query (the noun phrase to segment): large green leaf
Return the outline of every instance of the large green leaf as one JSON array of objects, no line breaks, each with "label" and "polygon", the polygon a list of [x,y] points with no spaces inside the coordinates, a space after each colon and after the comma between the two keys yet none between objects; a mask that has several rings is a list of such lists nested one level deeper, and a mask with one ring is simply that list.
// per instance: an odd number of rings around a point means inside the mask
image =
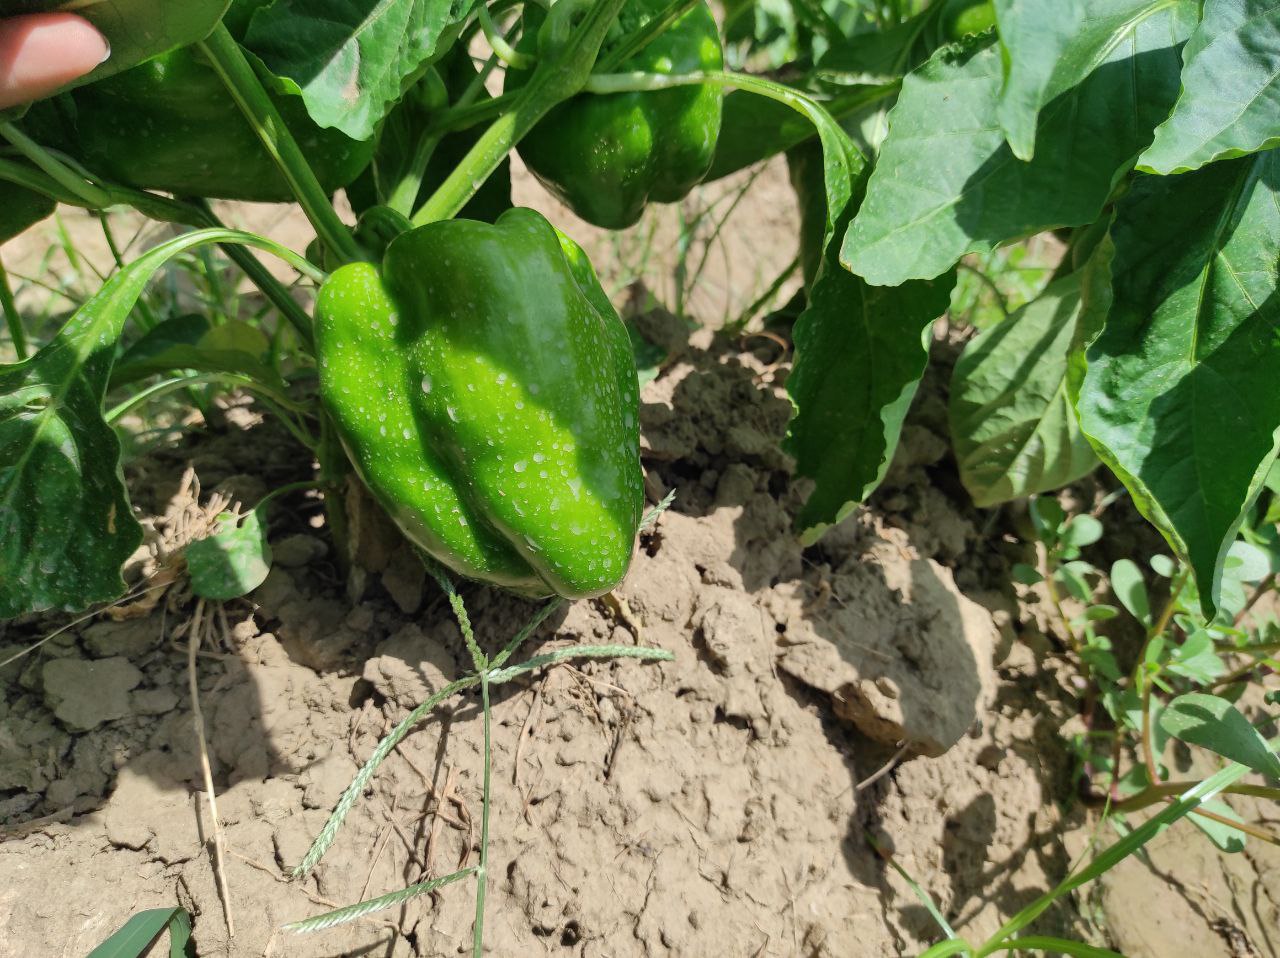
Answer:
[{"label": "large green leaf", "polygon": [[1210,610],[1215,606],[1225,558],[1245,511],[1259,489],[1275,456],[1280,425],[1280,352],[1276,265],[1280,252],[1280,154],[1274,151],[1216,164],[1180,177],[1140,177],[1118,208],[1113,228],[1112,303],[1105,327],[1087,353],[1088,365],[1077,404],[1082,426],[1104,460],[1129,487],[1138,506],[1194,569],[1202,598]]},{"label": "large green leaf", "polygon": [[1068,364],[1080,313],[1080,276],[1073,274],[1051,284],[1039,297],[969,342],[954,369],[950,394],[951,433],[962,480],[978,506],[987,506],[1060,487],[1085,475],[1098,461],[1081,431],[1066,388]]},{"label": "large green leaf", "polygon": [[92,72],[64,86],[64,90],[116,74],[162,53],[199,41],[210,33],[228,7],[231,0],[75,0],[0,0],[0,18],[23,14],[68,11],[84,17],[94,24],[110,43],[110,57]]},{"label": "large green leaf", "polygon": [[796,104],[812,120],[821,141],[821,164],[805,163],[807,181],[796,185],[811,200],[802,204],[806,221],[802,227],[814,247],[823,251],[808,291],[808,304],[794,326],[795,361],[786,386],[796,408],[785,444],[797,461],[797,471],[817,481],[797,520],[806,541],[812,541],[829,525],[839,521],[880,482],[896,445],[903,420],[928,356],[923,341],[927,325],[945,310],[952,283],[913,284],[898,290],[874,290],[842,267],[838,259],[841,238],[864,187],[865,161],[849,138],[824,110],[806,99]]},{"label": "large green leaf", "polygon": [[1157,129],[1154,142],[1139,159],[1139,168],[1158,173],[1183,173],[1221,159],[1236,157],[1280,145],[1280,4],[1280,0],[1206,0],[1203,20],[1184,48],[1183,91],[1171,116]]},{"label": "large green leaf", "polygon": [[[790,425],[785,447],[797,459],[797,470],[817,482],[797,521],[806,541],[813,541],[830,525],[840,521],[880,483],[896,448],[904,419],[926,365],[930,325],[947,307],[955,274],[934,282],[911,282],[895,288],[876,288],[844,269],[838,261],[840,238],[861,190],[844,200],[844,207],[834,207],[830,188],[823,201],[815,167],[792,155],[792,176],[802,200],[805,243],[820,254],[806,307],[793,328],[796,360],[786,386],[798,410]],[[831,209],[842,211],[833,220]]]},{"label": "large green leaf", "polygon": [[1016,159],[1001,132],[998,116],[1003,71],[1000,48],[988,38],[942,49],[904,81],[902,92],[889,117],[889,128],[865,200],[845,238],[842,259],[854,271],[876,285],[895,285],[908,279],[937,277],[966,253],[987,251],[999,244],[1053,227],[1082,225],[1096,220],[1109,195],[1175,101],[1179,87],[1179,45],[1190,29],[1183,10],[1195,0],[1175,0],[1160,11],[1133,24],[1084,81],[1056,97],[1041,113],[1034,158],[1028,163]]},{"label": "large green leaf", "polygon": [[122,326],[149,279],[168,259],[194,247],[214,242],[247,243],[293,259],[295,255],[270,241],[234,230],[210,229],[185,234],[156,247],[109,278],[98,292],[80,307],[53,340],[26,361],[0,366],[0,619],[49,608],[75,609],[120,595],[124,588],[119,568],[141,541],[143,531],[132,513],[121,475],[119,440],[102,416],[102,404]]},{"label": "large green leaf", "polygon": [[356,140],[369,140],[386,114],[427,65],[446,51],[473,6],[473,0],[276,0],[252,17],[244,42],[282,82],[286,91],[300,93],[312,118],[323,127],[336,128]]},{"label": "large green leaf", "polygon": [[[798,471],[818,482],[797,520],[811,542],[829,525],[841,520],[880,483],[896,448],[904,420],[926,365],[931,324],[946,310],[955,278],[954,272],[934,281],[914,281],[890,288],[873,286],[837,266],[815,282],[809,305],[795,326],[796,364],[786,386],[801,411],[790,425],[786,448],[796,457]],[[827,263],[836,261],[838,240],[828,250]]]},{"label": "large green leaf", "polygon": [[[1171,5],[1169,0],[994,0],[1006,69],[997,116],[1014,154],[1025,161],[1033,158],[1039,114],[1046,104],[1080,83],[1111,56],[1111,50],[1129,43],[1137,24],[1154,16],[1163,19]],[[1184,40],[1199,14],[1195,3],[1173,3],[1177,14],[1182,20],[1176,32]]]}]

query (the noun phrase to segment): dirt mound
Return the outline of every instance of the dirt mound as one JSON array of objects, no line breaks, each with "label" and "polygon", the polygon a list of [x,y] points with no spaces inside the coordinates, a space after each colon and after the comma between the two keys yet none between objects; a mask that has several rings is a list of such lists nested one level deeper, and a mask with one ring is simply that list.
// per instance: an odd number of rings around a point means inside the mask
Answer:
[{"label": "dirt mound", "polygon": [[[674,653],[674,663],[602,662],[558,666],[495,692],[489,953],[601,956],[886,956],[916,953],[938,933],[908,888],[870,848],[868,833],[931,892],[960,931],[986,932],[1064,873],[1069,860],[1057,837],[1072,823],[1058,810],[1068,776],[1054,734],[1070,713],[1038,659],[1049,650],[1014,640],[1018,609],[999,589],[1008,561],[950,489],[937,391],[924,390],[898,460],[876,501],[806,551],[791,533],[791,515],[806,491],[777,447],[790,410],[780,384],[786,371],[750,354],[688,344],[668,318],[653,313],[641,325],[680,352],[643,394],[644,453],[652,499],[676,489],[675,505],[646,536],[617,603],[579,602],[551,617],[525,649],[595,641],[659,646]],[[213,872],[180,629],[191,609],[178,598],[133,621],[81,623],[0,672],[0,819],[7,831],[0,847],[0,955],[83,955],[139,909],[181,903],[192,911],[200,955],[451,955],[469,952],[474,897],[465,882],[345,927],[302,938],[278,932],[279,925],[472,863],[479,819],[481,726],[475,697],[457,696],[390,756],[312,878],[286,881],[343,788],[386,730],[429,693],[460,674],[467,653],[439,593],[393,538],[381,543],[368,576],[339,580],[301,502],[273,534],[277,566],[249,601],[226,606],[225,648],[199,661],[199,685],[224,831],[235,936],[229,939]],[[184,459],[210,464],[206,483],[253,484],[253,456],[269,457],[259,483],[287,482],[289,455],[259,426],[151,460],[133,474],[139,501],[164,517]],[[530,616],[533,605],[471,586],[464,592],[481,640],[498,646]],[[0,632],[0,661],[48,628],[36,620]],[[1047,914],[1042,927],[1087,936],[1091,930],[1073,910]]]}]

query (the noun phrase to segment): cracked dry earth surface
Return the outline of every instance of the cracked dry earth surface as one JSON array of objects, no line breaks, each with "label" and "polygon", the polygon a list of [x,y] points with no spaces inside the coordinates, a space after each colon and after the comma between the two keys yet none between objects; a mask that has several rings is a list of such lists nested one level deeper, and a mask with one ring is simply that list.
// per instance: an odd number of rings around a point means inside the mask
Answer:
[{"label": "cracked dry earth surface", "polygon": [[[486,946],[490,955],[641,956],[913,956],[938,935],[920,902],[872,848],[869,837],[922,884],[961,933],[979,939],[1060,878],[1088,839],[1092,823],[1073,801],[1057,730],[1073,716],[1034,595],[1013,595],[1007,566],[1026,555],[996,519],[972,509],[954,477],[945,434],[945,354],[920,391],[897,458],[876,498],[808,549],[791,534],[791,518],[807,489],[778,448],[790,408],[771,356],[725,351],[655,313],[637,321],[675,356],[643,393],[644,457],[651,500],[676,489],[675,505],[643,539],[617,603],[579,602],[551,616],[523,652],[575,643],[647,644],[672,651],[674,662],[601,661],[558,666],[494,690],[492,837]],[[215,876],[187,676],[187,636],[194,604],[180,579],[129,618],[85,620],[0,671],[0,956],[84,955],[139,909],[180,904],[191,910],[199,955],[440,956],[469,953],[474,886],[466,881],[349,925],[298,937],[278,926],[476,862],[482,734],[477,696],[460,694],[414,730],[385,764],[310,878],[286,881],[344,787],[384,733],[431,692],[462,673],[468,657],[445,601],[392,530],[356,497],[361,571],[338,579],[314,499],[298,493],[273,513],[274,570],[248,599],[227,603],[196,669],[223,829],[234,936],[229,935]],[[1220,958],[1278,954],[1280,862],[1260,851],[1224,858],[1179,826],[1097,888],[1046,913],[1038,928],[1120,946],[1129,956]],[[135,582],[167,568],[165,555],[202,517],[209,490],[246,503],[299,476],[306,459],[248,407],[233,408],[226,429],[147,456],[127,476],[151,535],[130,570]],[[533,613],[534,605],[470,585],[463,589],[481,642],[499,646]],[[46,617],[0,625],[0,661],[66,621]]]}]

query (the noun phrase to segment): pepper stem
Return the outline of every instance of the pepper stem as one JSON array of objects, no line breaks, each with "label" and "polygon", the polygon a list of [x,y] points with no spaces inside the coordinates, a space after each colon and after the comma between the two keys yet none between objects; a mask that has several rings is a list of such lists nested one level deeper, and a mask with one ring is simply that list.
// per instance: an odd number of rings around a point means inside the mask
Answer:
[{"label": "pepper stem", "polygon": [[412,222],[416,227],[455,216],[496,169],[507,155],[547,112],[584,88],[607,32],[626,0],[597,0],[556,55],[541,59],[528,84],[517,95],[510,110],[495,120],[441,186],[414,214]]}]

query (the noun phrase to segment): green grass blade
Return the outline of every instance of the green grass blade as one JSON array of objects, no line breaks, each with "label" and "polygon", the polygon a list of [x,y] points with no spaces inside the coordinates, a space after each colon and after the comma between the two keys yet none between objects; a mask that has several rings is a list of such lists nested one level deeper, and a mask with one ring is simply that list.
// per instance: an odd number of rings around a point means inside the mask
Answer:
[{"label": "green grass blade", "polygon": [[1078,958],[1126,958],[1122,954],[1106,949],[1100,948],[1077,942],[1045,936],[1029,936],[1002,943],[997,950],[1006,951],[1040,951],[1048,953],[1060,953]]},{"label": "green grass blade", "polygon": [[948,939],[933,946],[919,956],[919,958],[944,958],[948,956],[972,953],[972,946],[962,939]]},{"label": "green grass blade", "polygon": [[439,704],[454,693],[478,683],[479,676],[471,675],[455,681],[444,687],[416,708],[383,739],[359,771],[343,794],[301,863],[292,872],[293,878],[301,877],[311,870],[331,845],[343,821],[380,764],[415,724]]},{"label": "green grass blade", "polygon": [[531,633],[553,612],[564,604],[564,599],[557,597],[547,602],[535,615],[490,662],[490,671],[500,668],[507,660],[528,638]]},{"label": "green grass blade", "polygon": [[467,868],[449,875],[409,886],[403,889],[283,926],[287,930],[302,933],[318,931],[354,920],[376,911],[394,906],[412,898],[425,894],[469,876],[475,872],[475,868]]},{"label": "green grass blade", "polygon": [[560,649],[533,657],[522,664],[492,671],[489,675],[489,684],[494,685],[500,684],[541,667],[576,658],[637,658],[654,661],[673,661],[674,655],[667,650],[647,647],[610,645],[606,646],[574,646]]},{"label": "green grass blade", "polygon": [[1246,765],[1232,763],[1189,790],[1157,815],[1136,828],[1127,836],[1109,847],[1076,875],[1068,877],[1054,889],[1019,912],[997,931],[977,955],[981,958],[1005,947],[1009,938],[1028,925],[1062,896],[1102,875],[1145,844],[1173,823],[1251,771]]}]

